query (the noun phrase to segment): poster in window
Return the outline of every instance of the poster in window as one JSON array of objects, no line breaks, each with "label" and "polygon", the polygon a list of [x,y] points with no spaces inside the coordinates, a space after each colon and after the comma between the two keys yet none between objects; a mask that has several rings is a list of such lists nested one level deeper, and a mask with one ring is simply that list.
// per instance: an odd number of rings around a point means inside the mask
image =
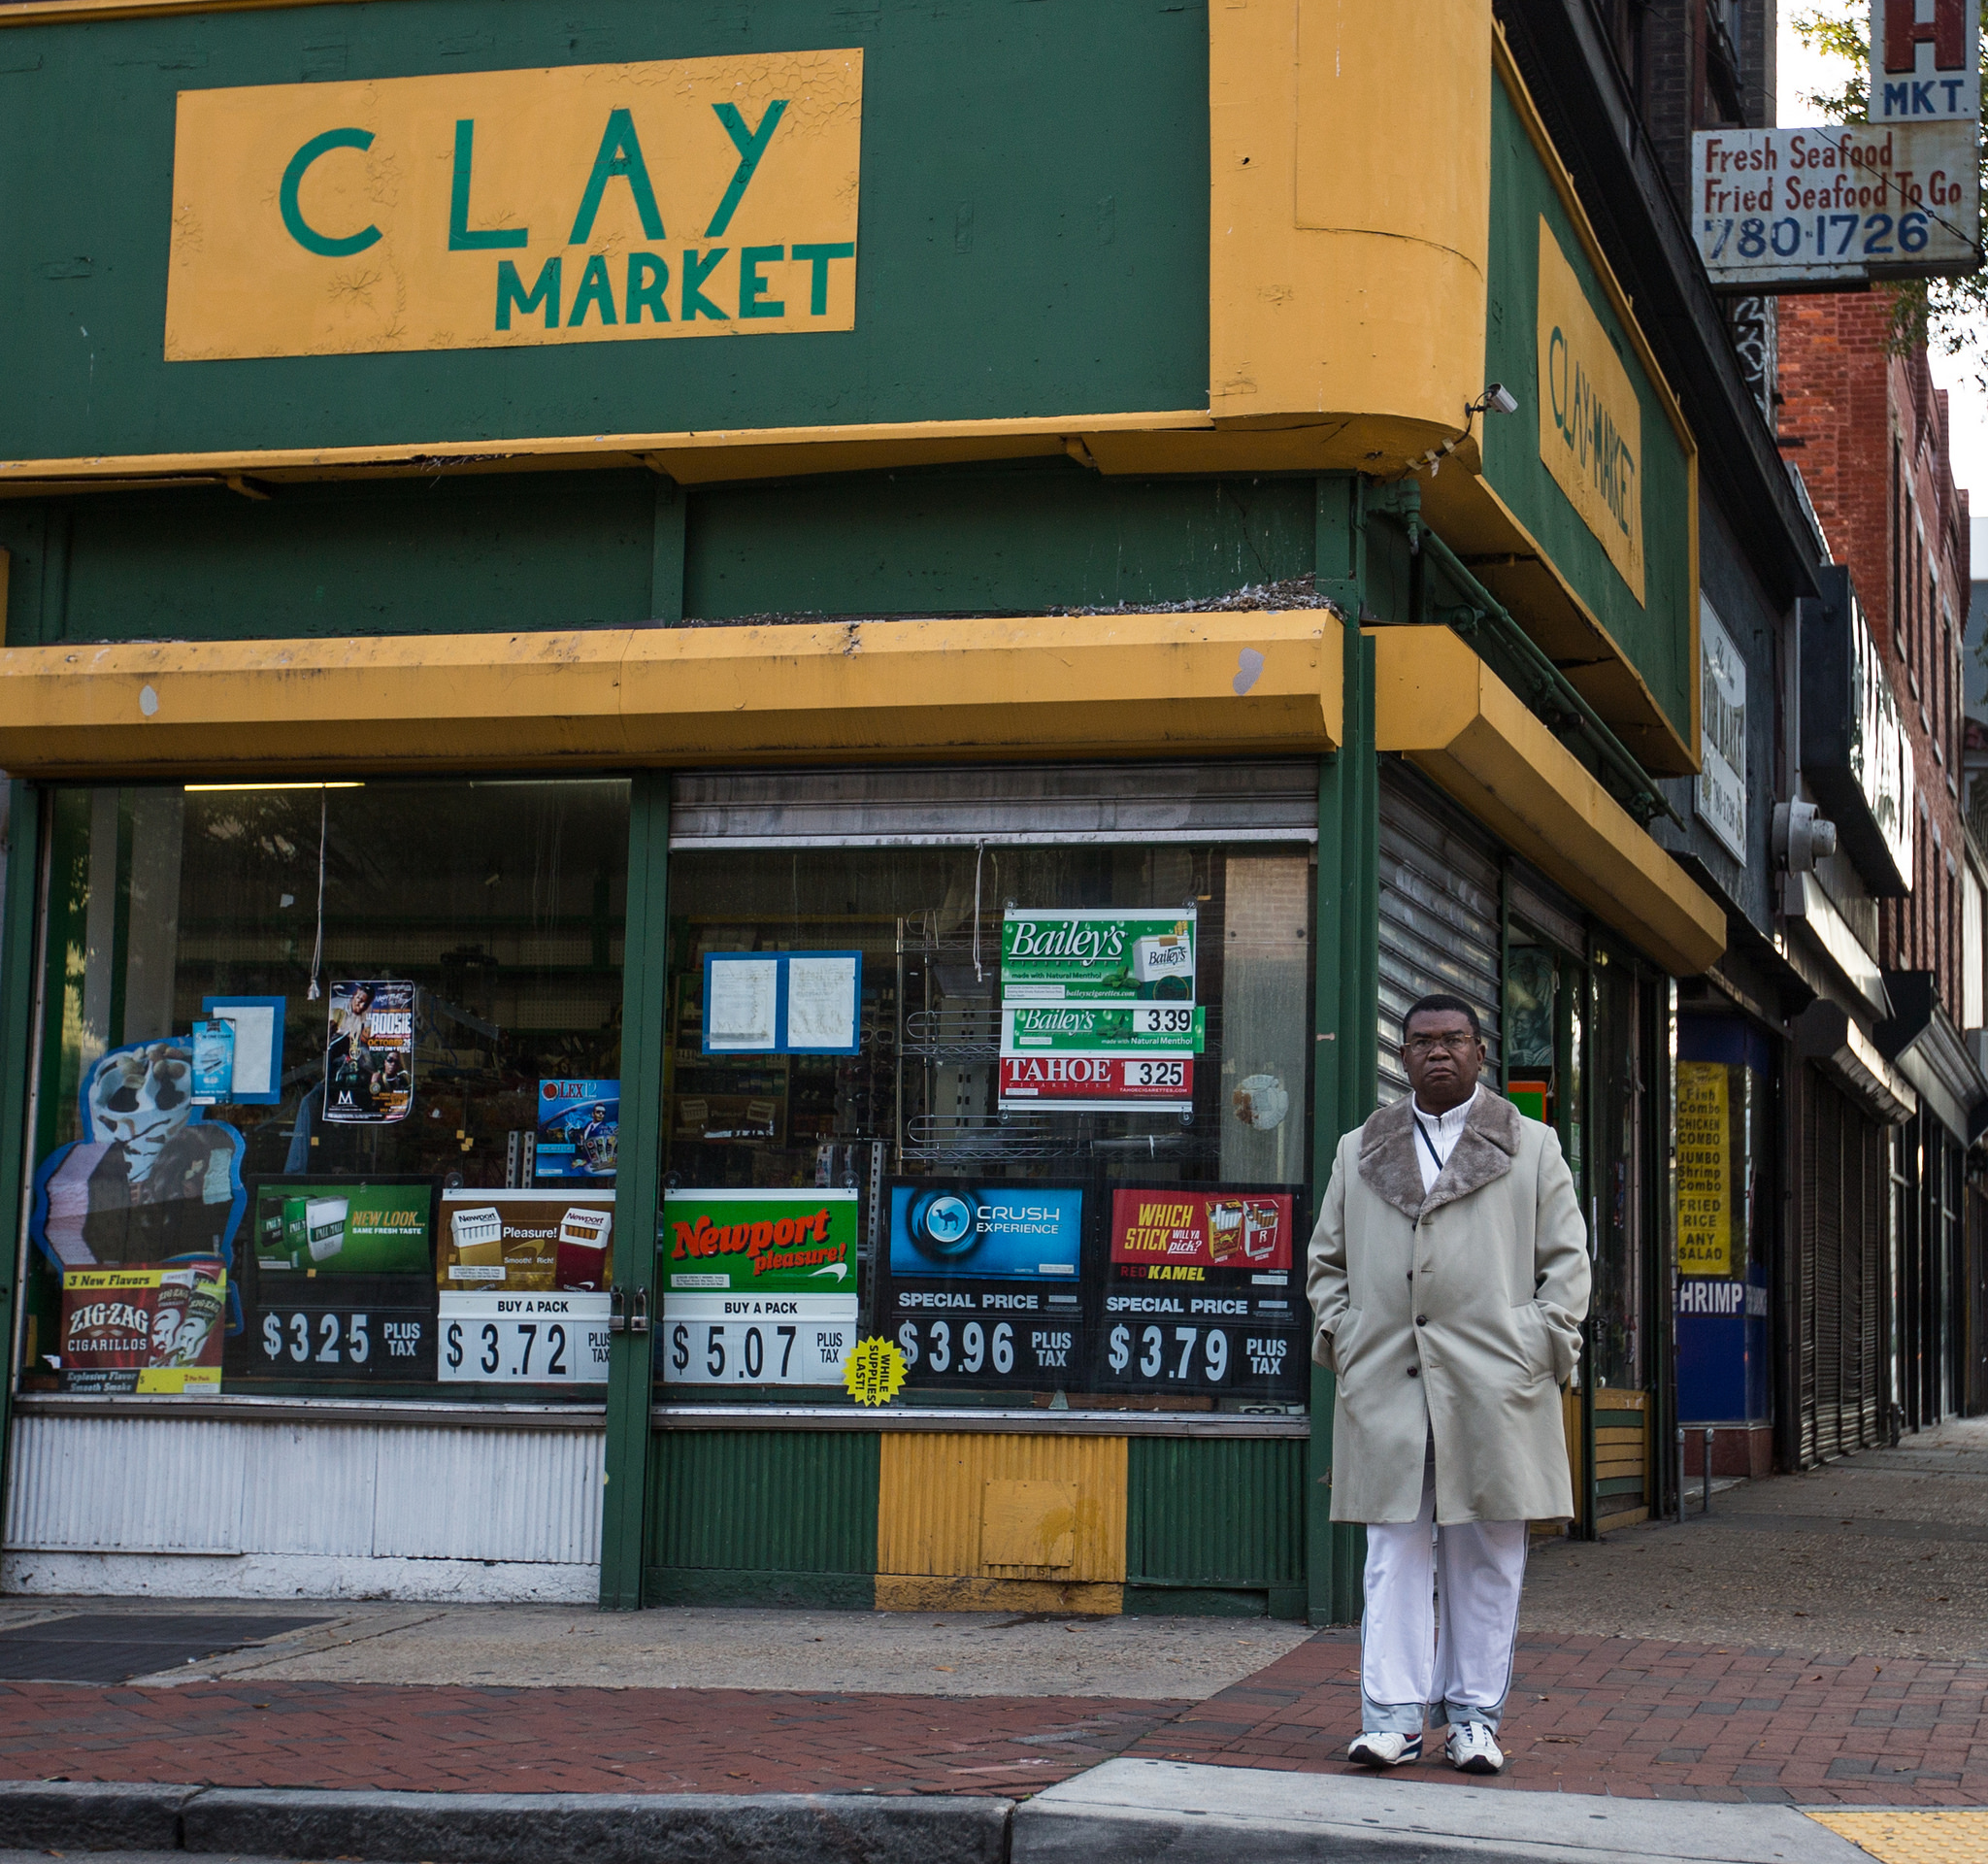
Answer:
[{"label": "poster in window", "polygon": [[753,1386],[839,1384],[858,1322],[857,1255],[859,1198],[854,1189],[810,1188],[671,1191],[665,1198],[659,1250],[663,1324],[656,1348],[665,1383]]},{"label": "poster in window", "polygon": [[1726,1063],[1681,1060],[1676,1066],[1676,1171],[1678,1273],[1682,1276],[1731,1277],[1733,1273],[1729,1078]]},{"label": "poster in window", "polygon": [[539,1089],[534,1177],[542,1182],[573,1180],[612,1181],[615,1175],[620,1103],[619,1080],[541,1080]]},{"label": "poster in window", "polygon": [[1171,1186],[1113,1189],[1109,1269],[1096,1326],[1091,1375],[1095,1388],[1208,1402],[1227,1396],[1292,1403],[1303,1402],[1309,1382],[1309,1325],[1301,1290],[1293,1292],[1298,1190],[1256,1186]]},{"label": "poster in window", "polygon": [[[233,1125],[208,1118],[193,1097],[193,1052],[190,1035],[133,1045],[109,1051],[87,1070],[79,1093],[82,1138],[55,1150],[38,1167],[29,1217],[29,1237],[62,1272],[105,1266],[148,1270],[173,1258],[215,1256],[228,1268],[247,1201],[240,1169],[246,1143]],[[229,1331],[240,1328],[239,1301],[228,1283]]]},{"label": "poster in window", "polygon": [[343,1124],[386,1124],[406,1119],[414,1103],[414,1019],[415,984],[405,981],[348,981],[330,983],[324,1113],[327,1122]]},{"label": "poster in window", "polygon": [[70,1393],[188,1395],[220,1391],[223,1319],[228,1294],[227,1267],[218,1256],[208,1255],[169,1262],[108,1268],[71,1268],[63,1273],[59,1360],[63,1389]]},{"label": "poster in window", "polygon": [[299,1273],[308,1276],[401,1274],[431,1276],[434,1181],[423,1176],[387,1179],[267,1179],[256,1181],[252,1235],[258,1271],[264,1276]]},{"label": "poster in window", "polygon": [[451,1187],[442,1193],[436,1258],[438,1286],[447,1292],[604,1292],[612,1286],[614,1194],[610,1190],[576,1192]]},{"label": "poster in window", "polygon": [[1084,1190],[1076,1185],[1019,1182],[986,1183],[917,1179],[893,1182],[889,1187],[890,1241],[876,1308],[878,1328],[899,1346],[911,1388],[1050,1390],[1079,1385],[1086,1343],[1081,1287]]}]

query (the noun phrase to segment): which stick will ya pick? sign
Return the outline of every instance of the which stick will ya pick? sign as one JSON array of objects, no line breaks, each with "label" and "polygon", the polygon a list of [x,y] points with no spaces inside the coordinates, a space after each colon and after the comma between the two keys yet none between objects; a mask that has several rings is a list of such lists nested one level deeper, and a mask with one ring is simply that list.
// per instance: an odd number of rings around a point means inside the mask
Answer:
[{"label": "which stick will ya pick? sign", "polygon": [[853,50],[181,92],[179,100],[165,354],[168,361],[457,349],[854,328],[863,53]]}]

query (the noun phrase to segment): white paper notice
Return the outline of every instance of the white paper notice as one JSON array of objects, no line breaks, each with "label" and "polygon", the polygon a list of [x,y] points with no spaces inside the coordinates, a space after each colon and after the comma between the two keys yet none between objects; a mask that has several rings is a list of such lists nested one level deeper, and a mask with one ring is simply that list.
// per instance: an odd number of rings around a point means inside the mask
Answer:
[{"label": "white paper notice", "polygon": [[857,1027],[857,959],[847,954],[814,956],[796,954],[789,959],[787,1044],[790,1048],[845,1049],[855,1048]]},{"label": "white paper notice", "polygon": [[232,1092],[237,1097],[269,1094],[277,1090],[272,1071],[276,1052],[276,1012],[273,1005],[236,1006],[219,1006],[211,1013],[214,1017],[231,1022],[235,1030],[235,1054]]},{"label": "white paper notice", "polygon": [[779,959],[746,956],[714,956],[710,968],[710,999],[706,1007],[706,1036],[712,1048],[772,1050],[776,1045],[776,1010]]}]

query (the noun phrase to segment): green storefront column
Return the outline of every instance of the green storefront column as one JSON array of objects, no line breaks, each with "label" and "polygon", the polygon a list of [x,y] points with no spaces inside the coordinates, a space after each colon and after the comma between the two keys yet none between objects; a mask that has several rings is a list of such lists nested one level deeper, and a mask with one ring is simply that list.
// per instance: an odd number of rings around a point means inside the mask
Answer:
[{"label": "green storefront column", "polygon": [[[661,1174],[660,1144],[668,945],[667,898],[669,779],[665,772],[637,774],[631,787],[623,971],[621,1121],[616,1174],[614,1271],[617,1314],[656,1315],[654,1246]],[[652,1333],[629,1329],[613,1335],[607,1407],[606,1477],[602,1505],[600,1605],[605,1611],[641,1608],[646,1518]]]},{"label": "green storefront column", "polygon": [[[34,974],[41,846],[40,821],[41,791],[24,782],[11,782],[4,920],[0,920],[0,1211],[9,1214],[8,1242],[0,1271],[0,1341],[13,1341],[20,1253],[14,1222],[17,1222],[30,1163],[27,1124],[33,1040]],[[0,1498],[8,1493],[12,1367],[0,1368]]]},{"label": "green storefront column", "polygon": [[[1342,749],[1323,763],[1320,780],[1313,1178],[1322,1198],[1339,1139],[1372,1111],[1376,1082],[1377,930],[1377,774],[1374,746],[1374,653],[1358,629],[1365,588],[1365,482],[1356,476],[1332,476],[1317,482],[1315,587],[1345,615]],[[1337,1382],[1325,1368],[1313,1366],[1310,1436],[1306,1481],[1308,1618],[1315,1624],[1355,1622],[1360,1614],[1365,1531],[1331,1521],[1332,1425]]]}]

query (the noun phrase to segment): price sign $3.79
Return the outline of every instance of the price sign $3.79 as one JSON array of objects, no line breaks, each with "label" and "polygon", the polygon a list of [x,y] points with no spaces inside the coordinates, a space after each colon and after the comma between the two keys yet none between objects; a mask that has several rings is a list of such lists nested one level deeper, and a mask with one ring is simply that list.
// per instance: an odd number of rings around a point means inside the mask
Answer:
[{"label": "price sign $3.79", "polygon": [[1111,1323],[1104,1338],[1098,1371],[1102,1382],[1118,1389],[1211,1389],[1275,1398],[1288,1398],[1305,1376],[1304,1335],[1292,1328],[1197,1324],[1168,1321]]}]

